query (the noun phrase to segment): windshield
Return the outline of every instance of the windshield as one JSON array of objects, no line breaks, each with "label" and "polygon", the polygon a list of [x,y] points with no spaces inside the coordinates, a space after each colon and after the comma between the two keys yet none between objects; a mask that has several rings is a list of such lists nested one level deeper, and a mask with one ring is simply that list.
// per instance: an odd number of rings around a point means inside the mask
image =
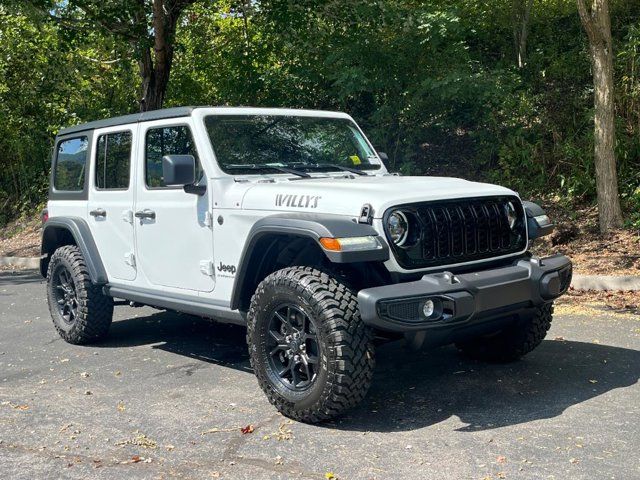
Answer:
[{"label": "windshield", "polygon": [[248,173],[276,172],[279,167],[291,168],[297,171],[374,170],[380,168],[380,163],[374,152],[356,126],[349,119],[293,116],[253,115],[214,115],[205,117],[205,124],[219,165],[225,172],[233,174]]}]

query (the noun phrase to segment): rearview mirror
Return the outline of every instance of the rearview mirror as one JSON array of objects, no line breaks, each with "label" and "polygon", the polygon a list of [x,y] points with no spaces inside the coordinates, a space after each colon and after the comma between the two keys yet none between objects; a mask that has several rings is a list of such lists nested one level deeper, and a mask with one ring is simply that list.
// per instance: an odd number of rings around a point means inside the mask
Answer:
[{"label": "rearview mirror", "polygon": [[193,185],[195,181],[195,158],[191,155],[166,155],[162,157],[163,176],[164,184],[167,186],[178,186]]}]

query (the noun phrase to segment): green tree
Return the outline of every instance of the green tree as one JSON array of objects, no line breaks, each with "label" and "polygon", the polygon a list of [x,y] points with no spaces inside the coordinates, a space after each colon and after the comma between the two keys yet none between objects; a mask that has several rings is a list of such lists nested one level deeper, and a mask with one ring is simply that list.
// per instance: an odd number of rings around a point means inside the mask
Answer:
[{"label": "green tree", "polygon": [[176,28],[181,17],[186,8],[193,4],[195,0],[32,0],[32,4],[42,13],[69,29],[85,31],[97,28],[128,45],[138,65],[140,78],[140,91],[139,104],[140,112],[162,108],[165,98],[174,57],[174,45]]}]

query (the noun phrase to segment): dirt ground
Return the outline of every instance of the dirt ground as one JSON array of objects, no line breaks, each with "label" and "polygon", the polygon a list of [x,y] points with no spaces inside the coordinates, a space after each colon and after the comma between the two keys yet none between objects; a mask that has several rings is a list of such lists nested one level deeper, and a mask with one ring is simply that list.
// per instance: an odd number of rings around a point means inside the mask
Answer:
[{"label": "dirt ground", "polygon": [[593,206],[585,207],[562,205],[553,200],[541,202],[556,226],[554,233],[538,241],[533,250],[536,254],[543,256],[559,253],[563,253],[572,259],[574,266],[574,273],[586,275],[640,275],[640,230],[623,229],[603,235],[598,230],[597,208]]},{"label": "dirt ground", "polygon": [[35,257],[40,255],[41,229],[41,222],[39,214],[34,213],[33,217],[14,221],[0,229],[0,256],[17,257]]}]

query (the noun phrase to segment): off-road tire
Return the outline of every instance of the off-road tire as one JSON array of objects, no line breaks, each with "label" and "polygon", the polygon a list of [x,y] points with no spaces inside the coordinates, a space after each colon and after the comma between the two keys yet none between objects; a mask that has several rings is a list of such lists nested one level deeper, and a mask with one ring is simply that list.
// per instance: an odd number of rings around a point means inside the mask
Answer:
[{"label": "off-road tire", "polygon": [[[76,245],[68,245],[57,249],[53,254],[49,263],[47,274],[47,293],[49,308],[54,325],[59,335],[67,342],[73,344],[86,344],[100,340],[106,336],[112,321],[114,304],[112,298],[103,294],[99,286],[92,284],[82,253]],[[60,266],[67,269],[74,284],[78,306],[76,318],[71,325],[65,321],[59,309],[54,291],[55,287],[51,277]]]},{"label": "off-road tire", "polygon": [[[284,416],[303,422],[314,423],[334,418],[362,401],[371,383],[374,366],[374,351],[371,330],[362,322],[355,293],[349,288],[331,275],[310,267],[290,267],[275,272],[264,279],[257,288],[253,296],[247,318],[248,323],[247,336],[251,364],[260,385],[269,400]],[[317,326],[317,334],[321,348],[319,372],[312,386],[303,394],[293,394],[268,376],[269,357],[266,339],[270,314],[279,302],[294,301],[308,312]]]},{"label": "off-road tire", "polygon": [[456,346],[466,355],[475,359],[500,363],[504,363],[517,360],[530,352],[540,345],[551,325],[553,310],[553,303],[551,302],[536,308],[534,313],[496,334],[475,338],[465,342],[457,343]]}]

